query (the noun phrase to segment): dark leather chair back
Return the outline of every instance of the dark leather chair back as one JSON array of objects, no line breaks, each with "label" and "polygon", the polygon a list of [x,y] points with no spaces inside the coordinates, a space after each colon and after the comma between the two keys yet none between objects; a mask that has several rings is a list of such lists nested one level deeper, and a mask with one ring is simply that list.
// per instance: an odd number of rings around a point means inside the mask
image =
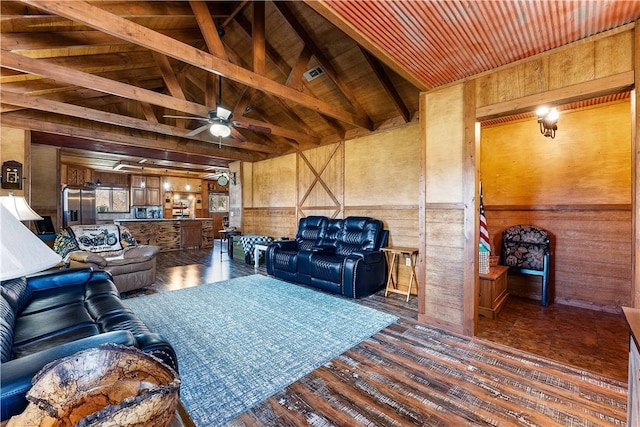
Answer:
[{"label": "dark leather chair back", "polygon": [[300,218],[298,229],[296,236],[296,240],[298,244],[298,250],[309,251],[321,241],[326,226],[327,218],[322,216],[308,216],[310,217]]},{"label": "dark leather chair back", "polygon": [[336,248],[336,252],[341,255],[348,255],[354,251],[370,251],[375,250],[379,242],[381,232],[383,227],[381,221],[365,217],[347,217],[344,222]]}]

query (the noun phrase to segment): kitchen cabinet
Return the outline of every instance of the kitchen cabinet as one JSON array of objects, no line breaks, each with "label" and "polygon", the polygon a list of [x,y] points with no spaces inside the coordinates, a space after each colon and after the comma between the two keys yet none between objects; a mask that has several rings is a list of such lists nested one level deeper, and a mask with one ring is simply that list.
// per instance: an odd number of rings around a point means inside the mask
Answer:
[{"label": "kitchen cabinet", "polygon": [[129,184],[129,178],[128,174],[122,173],[113,173],[101,171],[94,171],[93,174],[94,181],[95,181],[97,185],[98,180],[102,186],[110,187],[114,186],[119,187],[127,187]]},{"label": "kitchen cabinet", "polygon": [[[92,173],[91,169],[77,167],[69,165],[64,165],[62,177],[64,181],[63,184],[74,186],[85,186],[87,182],[92,182]],[[64,169],[66,169],[66,173],[64,173]]]},{"label": "kitchen cabinet", "polygon": [[156,176],[132,175],[131,178],[131,201],[132,206],[157,206],[161,205],[160,182],[160,177]]},{"label": "kitchen cabinet", "polygon": [[203,238],[202,235],[202,226],[201,221],[197,220],[188,220],[186,221],[180,221],[181,229],[181,248],[186,248],[201,247]]}]

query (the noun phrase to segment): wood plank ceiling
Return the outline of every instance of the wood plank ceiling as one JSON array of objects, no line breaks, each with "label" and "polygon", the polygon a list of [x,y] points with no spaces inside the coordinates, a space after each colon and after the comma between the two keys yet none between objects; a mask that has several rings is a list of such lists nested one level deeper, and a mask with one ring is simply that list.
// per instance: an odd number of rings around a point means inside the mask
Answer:
[{"label": "wood plank ceiling", "polygon": [[[335,1],[279,2],[223,1],[63,1],[29,0],[1,2],[0,77],[1,125],[33,130],[32,142],[62,146],[70,162],[81,164],[92,151],[90,167],[110,170],[117,161],[147,159],[148,168],[181,168],[202,173],[237,160],[254,161],[417,120],[419,90],[431,89],[606,30],[640,19],[640,2],[614,1],[529,2]],[[234,127],[229,138],[215,138],[207,131],[189,134],[207,122],[165,116],[205,116],[220,103],[233,112]],[[319,77],[308,82],[303,73],[318,66],[323,70]]]}]

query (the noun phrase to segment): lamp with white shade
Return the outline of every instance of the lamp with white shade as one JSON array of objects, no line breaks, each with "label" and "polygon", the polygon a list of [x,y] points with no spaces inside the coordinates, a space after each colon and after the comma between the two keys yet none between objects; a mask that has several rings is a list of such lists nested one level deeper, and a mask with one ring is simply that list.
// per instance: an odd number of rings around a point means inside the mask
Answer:
[{"label": "lamp with white shade", "polygon": [[7,280],[36,273],[55,266],[61,262],[62,258],[41,240],[24,225],[20,221],[16,215],[6,208],[4,201],[0,205],[0,281]]},{"label": "lamp with white shade", "polygon": [[24,197],[20,196],[15,196],[13,192],[9,192],[8,196],[0,196],[0,204],[9,210],[10,213],[20,221],[42,220],[44,219],[29,206]]}]

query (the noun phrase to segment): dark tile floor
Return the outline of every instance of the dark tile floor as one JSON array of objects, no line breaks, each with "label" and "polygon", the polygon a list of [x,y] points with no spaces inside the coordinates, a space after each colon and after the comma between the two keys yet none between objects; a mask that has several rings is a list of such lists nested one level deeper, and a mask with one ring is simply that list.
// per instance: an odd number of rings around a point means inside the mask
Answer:
[{"label": "dark tile floor", "polygon": [[[545,307],[540,306],[539,302],[511,296],[496,320],[480,317],[478,325],[478,337],[579,367],[623,381],[627,381],[628,347],[628,330],[622,314],[614,314],[555,304]],[[231,261],[226,253],[220,253],[218,240],[214,249],[165,252],[158,255],[157,278],[156,283],[148,292],[172,290],[254,274],[266,274],[264,267],[256,269],[240,260]],[[413,297],[405,308],[417,311],[417,299]]]},{"label": "dark tile floor", "polygon": [[478,337],[526,351],[624,381],[627,381],[628,351],[629,336],[626,322],[622,314],[614,314],[557,304],[551,304],[547,307],[542,307],[538,301],[511,296],[496,320],[480,317],[478,325]]}]

